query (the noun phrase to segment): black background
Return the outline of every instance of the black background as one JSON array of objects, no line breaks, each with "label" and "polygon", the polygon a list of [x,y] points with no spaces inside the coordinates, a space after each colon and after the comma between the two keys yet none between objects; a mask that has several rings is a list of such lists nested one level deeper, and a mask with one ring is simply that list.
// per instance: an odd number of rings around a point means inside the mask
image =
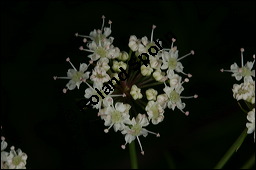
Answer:
[{"label": "black background", "polygon": [[[63,80],[53,81],[53,75],[65,76],[70,65],[64,61],[68,56],[76,67],[81,63],[87,61],[86,52],[79,51],[78,47],[83,44],[81,39],[74,36],[76,32],[87,35],[94,29],[100,29],[102,21],[100,16],[105,15],[107,20],[112,20],[112,35],[115,39],[113,44],[123,50],[128,51],[128,42],[130,35],[135,35],[139,38],[143,36],[150,37],[152,24],[156,25],[154,37],[164,39],[164,47],[170,46],[171,37],[176,37],[180,57],[193,49],[196,54],[181,61],[185,72],[189,72],[194,75],[186,86],[183,95],[199,94],[199,98],[185,101],[186,107],[190,112],[188,118],[178,110],[166,110],[164,121],[156,126],[149,126],[148,129],[160,133],[162,137],[158,138],[151,135],[145,138],[140,138],[145,151],[145,156],[138,154],[139,168],[213,168],[223,155],[245,128],[246,116],[240,109],[232,95],[232,86],[237,81],[228,73],[220,73],[221,68],[229,69],[230,65],[235,62],[240,66],[240,47],[245,48],[244,57],[246,61],[252,61],[252,56],[255,52],[255,1],[208,1],[117,1],[85,1],[51,1],[1,1],[1,124],[3,128],[2,132],[8,143],[22,149],[28,156],[27,168],[130,168],[129,149],[122,150],[120,146],[125,143],[123,135],[111,131],[107,134],[103,133],[104,125],[94,110],[79,111],[75,99],[84,97],[84,88],[63,94],[62,90],[67,82]],[[230,168],[240,168],[254,152],[253,135],[248,135],[242,146],[225,167]]]}]

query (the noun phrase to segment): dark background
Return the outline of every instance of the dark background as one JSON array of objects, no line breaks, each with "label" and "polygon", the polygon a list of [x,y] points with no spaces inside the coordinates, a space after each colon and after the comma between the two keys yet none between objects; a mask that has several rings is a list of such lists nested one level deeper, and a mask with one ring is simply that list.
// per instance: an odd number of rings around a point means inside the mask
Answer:
[{"label": "dark background", "polygon": [[[104,127],[103,122],[96,115],[96,111],[88,110],[80,112],[74,100],[84,95],[84,88],[63,94],[62,90],[68,81],[62,80],[54,81],[52,75],[65,76],[70,65],[64,61],[68,56],[77,68],[81,62],[87,61],[86,57],[87,53],[79,51],[78,47],[83,44],[81,39],[74,36],[76,32],[87,35],[94,29],[100,29],[102,24],[101,15],[105,15],[107,20],[112,20],[112,35],[115,39],[113,44],[123,50],[128,51],[128,42],[130,35],[135,35],[140,38],[144,36],[150,37],[152,24],[156,25],[154,37],[164,39],[164,47],[170,46],[170,39],[176,36],[180,57],[194,48],[196,54],[183,60],[184,72],[189,72],[194,75],[186,86],[183,95],[189,95],[198,94],[200,98],[186,101],[186,109],[191,112],[188,118],[178,110],[166,110],[164,121],[156,126],[149,126],[148,129],[161,133],[161,137],[157,138],[150,134],[147,138],[140,137],[145,151],[145,156],[138,154],[139,168],[213,168],[223,155],[245,128],[246,116],[239,108],[236,101],[232,96],[232,86],[237,81],[228,73],[220,73],[221,68],[229,69],[231,64],[237,62],[240,66],[240,47],[245,48],[244,57],[246,61],[252,61],[252,56],[255,52],[255,1],[212,1],[208,2],[198,1],[126,1],[122,2],[104,1],[83,2],[59,1],[1,1],[1,124],[3,128],[2,132],[8,143],[22,149],[28,155],[27,168],[130,168],[129,149],[122,150],[120,146],[125,143],[123,135],[111,131],[107,135],[103,131]],[[242,146],[225,167],[230,168],[240,168],[254,152],[253,135],[248,135]]]}]

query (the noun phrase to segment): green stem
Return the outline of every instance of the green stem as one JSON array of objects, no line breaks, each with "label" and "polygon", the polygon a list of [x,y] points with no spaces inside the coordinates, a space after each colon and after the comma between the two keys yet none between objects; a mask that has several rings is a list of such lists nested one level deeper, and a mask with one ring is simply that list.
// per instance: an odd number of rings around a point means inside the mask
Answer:
[{"label": "green stem", "polygon": [[254,153],[251,157],[240,169],[250,169],[255,163],[255,155]]},{"label": "green stem", "polygon": [[131,169],[138,169],[138,163],[137,158],[135,145],[135,141],[132,141],[129,145],[129,150],[131,162]]},{"label": "green stem", "polygon": [[242,144],[244,140],[247,135],[247,128],[244,129],[244,130],[238,138],[229,149],[225,154],[214,168],[215,169],[219,169],[223,168],[223,167],[227,162],[233,154],[233,153],[237,151]]},{"label": "green stem", "polygon": [[155,82],[157,83],[153,83],[142,86],[139,88],[144,88],[153,86],[163,84],[163,82]]},{"label": "green stem", "polygon": [[243,112],[247,114],[249,112],[244,109],[243,108],[239,102],[238,103],[238,104],[240,108]]}]

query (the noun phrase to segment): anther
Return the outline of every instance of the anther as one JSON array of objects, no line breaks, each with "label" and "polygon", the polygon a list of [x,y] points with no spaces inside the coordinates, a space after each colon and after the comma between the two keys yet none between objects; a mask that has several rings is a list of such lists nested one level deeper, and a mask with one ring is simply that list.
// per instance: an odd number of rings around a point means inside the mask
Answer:
[{"label": "anther", "polygon": [[3,136],[1,136],[1,140],[4,141],[5,139],[5,137]]}]

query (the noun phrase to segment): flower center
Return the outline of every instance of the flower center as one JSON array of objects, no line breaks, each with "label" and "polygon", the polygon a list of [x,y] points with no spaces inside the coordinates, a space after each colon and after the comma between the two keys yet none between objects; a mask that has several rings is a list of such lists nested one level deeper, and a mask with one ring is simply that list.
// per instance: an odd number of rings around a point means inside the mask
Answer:
[{"label": "flower center", "polygon": [[248,93],[248,90],[241,88],[238,90],[238,94],[244,94]]},{"label": "flower center", "polygon": [[242,69],[242,74],[241,72],[242,76],[251,76],[252,74],[251,70],[245,67],[240,68]]},{"label": "flower center", "polygon": [[177,64],[177,59],[173,58],[169,58],[169,63],[168,61],[169,68],[174,69],[176,68]]},{"label": "flower center", "polygon": [[16,166],[18,166],[22,161],[22,160],[21,156],[14,156],[12,159],[12,163]]},{"label": "flower center", "polygon": [[157,118],[159,115],[159,113],[157,105],[156,104],[152,106],[151,109],[153,113],[153,119]]},{"label": "flower center", "polygon": [[171,101],[176,102],[180,100],[180,96],[179,93],[175,92],[177,91],[173,91],[170,93],[170,97],[169,97]]},{"label": "flower center", "polygon": [[75,73],[74,74],[72,78],[73,81],[78,82],[81,80],[83,73],[79,71],[78,71]]},{"label": "flower center", "polygon": [[132,134],[134,136],[138,136],[142,128],[139,124],[134,125],[131,129],[132,131],[131,135]]},{"label": "flower center", "polygon": [[100,57],[105,57],[106,55],[106,50],[102,47],[98,47],[96,50],[96,52],[99,56],[100,54]]},{"label": "flower center", "polygon": [[121,121],[121,113],[118,111],[114,111],[112,114],[112,121],[113,123],[117,123]]}]

